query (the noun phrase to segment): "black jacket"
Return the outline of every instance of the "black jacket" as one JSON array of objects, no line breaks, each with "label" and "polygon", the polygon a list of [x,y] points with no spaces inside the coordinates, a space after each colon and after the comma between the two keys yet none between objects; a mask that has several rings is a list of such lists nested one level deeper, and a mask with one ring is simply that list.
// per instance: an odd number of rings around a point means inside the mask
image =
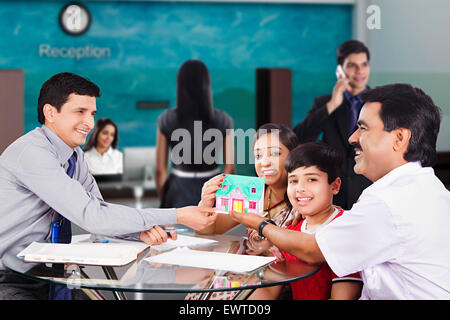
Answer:
[{"label": "black jacket", "polygon": [[323,133],[321,140],[326,143],[342,151],[344,155],[344,161],[341,173],[342,185],[339,193],[334,198],[334,204],[341,206],[344,210],[349,210],[359,197],[363,190],[371,184],[370,180],[361,175],[355,174],[353,168],[355,164],[354,155],[354,151],[348,142],[348,124],[349,120],[348,109],[348,101],[344,98],[342,104],[329,115],[325,105],[331,100],[331,94],[316,97],[311,109],[302,122],[293,129],[301,143],[312,141],[317,141],[321,133]]}]

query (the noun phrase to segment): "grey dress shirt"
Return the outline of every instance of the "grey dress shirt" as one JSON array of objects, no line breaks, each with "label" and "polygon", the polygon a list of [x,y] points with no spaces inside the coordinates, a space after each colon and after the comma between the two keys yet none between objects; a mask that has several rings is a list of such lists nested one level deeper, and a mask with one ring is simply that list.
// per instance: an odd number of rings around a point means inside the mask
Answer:
[{"label": "grey dress shirt", "polygon": [[[18,139],[7,148],[0,157],[0,270],[5,269],[4,263],[24,272],[33,266],[22,262],[15,256],[22,250],[34,241],[39,242],[48,242],[50,238],[51,223],[58,218],[58,213],[77,225],[91,233],[110,236],[132,235],[137,236],[139,232],[149,229],[155,225],[168,225],[176,223],[176,209],[137,209],[121,205],[104,202],[93,176],[89,174],[83,151],[78,147],[73,150],[44,124],[41,128],[36,128]],[[75,150],[77,154],[77,161],[73,179],[66,174],[68,160]]]}]

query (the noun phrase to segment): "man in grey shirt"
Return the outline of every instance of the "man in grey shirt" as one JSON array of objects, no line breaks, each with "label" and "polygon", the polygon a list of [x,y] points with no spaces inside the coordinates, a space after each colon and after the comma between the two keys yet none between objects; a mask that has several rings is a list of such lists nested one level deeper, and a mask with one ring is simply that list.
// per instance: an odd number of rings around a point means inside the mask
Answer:
[{"label": "man in grey shirt", "polygon": [[[11,144],[0,157],[0,292],[0,298],[13,298],[12,295],[26,293],[12,276],[11,272],[6,270],[5,265],[22,272],[30,269],[33,265],[23,263],[16,255],[34,241],[41,242],[49,242],[51,237],[52,223],[63,217],[91,233],[112,236],[125,236],[129,238],[139,239],[149,244],[159,244],[168,240],[168,235],[159,225],[184,224],[195,229],[201,229],[215,222],[216,215],[213,209],[193,206],[176,209],[137,209],[121,205],[108,203],[103,200],[95,180],[89,172],[83,153],[79,146],[83,145],[89,132],[94,126],[94,116],[96,112],[96,97],[100,97],[100,90],[95,84],[86,79],[71,73],[60,73],[47,80],[41,88],[38,104],[38,119],[42,126],[34,129]],[[67,172],[69,159],[75,156],[76,161],[72,179]],[[175,233],[171,231],[170,236],[176,237]],[[33,298],[32,292],[27,298]]]}]

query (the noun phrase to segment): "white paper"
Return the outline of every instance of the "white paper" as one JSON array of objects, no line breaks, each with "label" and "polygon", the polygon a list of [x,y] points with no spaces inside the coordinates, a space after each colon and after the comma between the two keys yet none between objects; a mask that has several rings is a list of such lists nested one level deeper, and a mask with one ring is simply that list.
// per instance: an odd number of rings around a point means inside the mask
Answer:
[{"label": "white paper", "polygon": [[93,241],[90,241],[91,234],[81,234],[79,235],[72,235],[71,243],[90,243]]},{"label": "white paper", "polygon": [[230,271],[240,273],[250,272],[275,260],[275,257],[268,257],[245,255],[215,252],[194,250],[182,247],[184,248],[177,248],[171,251],[147,258],[144,260],[154,263],[170,264],[175,265],[194,267],[218,270]]},{"label": "white paper", "polygon": [[208,239],[197,237],[195,237],[178,234],[177,236],[177,240],[168,239],[167,242],[164,243],[160,245],[152,246],[152,248],[157,250],[159,251],[163,251],[179,247],[195,247],[209,245],[213,244],[218,242],[215,240]]}]

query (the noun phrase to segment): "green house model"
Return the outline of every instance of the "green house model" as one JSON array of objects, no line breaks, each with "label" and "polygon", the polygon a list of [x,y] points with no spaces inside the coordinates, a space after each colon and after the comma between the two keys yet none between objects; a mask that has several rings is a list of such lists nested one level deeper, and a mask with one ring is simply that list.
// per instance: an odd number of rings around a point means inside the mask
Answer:
[{"label": "green house model", "polygon": [[222,184],[222,188],[216,192],[216,206],[217,212],[229,213],[231,211],[250,213],[255,213],[259,214],[262,213],[264,205],[264,195],[265,179],[263,178],[228,174],[226,175]]}]

